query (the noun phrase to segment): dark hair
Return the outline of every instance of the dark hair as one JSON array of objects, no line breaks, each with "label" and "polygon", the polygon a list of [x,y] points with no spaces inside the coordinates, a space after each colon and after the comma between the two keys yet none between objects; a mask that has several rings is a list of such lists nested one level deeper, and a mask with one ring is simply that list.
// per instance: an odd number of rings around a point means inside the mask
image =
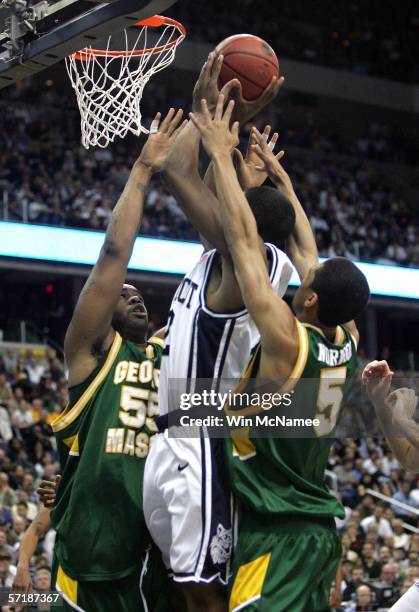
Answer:
[{"label": "dark hair", "polygon": [[269,242],[282,249],[285,242],[291,234],[295,225],[295,212],[291,202],[276,189],[268,186],[262,186],[247,190],[245,194],[256,220],[258,231],[264,242]]},{"label": "dark hair", "polygon": [[311,287],[318,294],[318,319],[321,324],[332,327],[356,319],[364,310],[369,302],[370,291],[366,277],[353,262],[343,257],[335,257],[324,262],[316,271]]}]

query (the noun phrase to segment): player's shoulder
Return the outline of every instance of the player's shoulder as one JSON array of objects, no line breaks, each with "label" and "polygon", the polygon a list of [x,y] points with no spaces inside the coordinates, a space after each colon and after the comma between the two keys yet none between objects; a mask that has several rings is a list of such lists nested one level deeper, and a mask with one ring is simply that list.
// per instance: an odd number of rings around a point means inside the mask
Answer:
[{"label": "player's shoulder", "polygon": [[146,349],[146,355],[148,359],[156,360],[160,358],[162,354],[164,347],[164,341],[161,337],[153,336],[148,339]]}]

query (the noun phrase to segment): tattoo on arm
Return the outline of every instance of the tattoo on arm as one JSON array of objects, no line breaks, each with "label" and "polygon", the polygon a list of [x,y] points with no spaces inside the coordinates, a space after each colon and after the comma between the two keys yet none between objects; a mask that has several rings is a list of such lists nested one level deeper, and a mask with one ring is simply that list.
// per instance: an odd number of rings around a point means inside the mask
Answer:
[{"label": "tattoo on arm", "polygon": [[137,188],[140,192],[144,194],[146,191],[147,187],[148,186],[143,183],[139,182],[137,184]]}]

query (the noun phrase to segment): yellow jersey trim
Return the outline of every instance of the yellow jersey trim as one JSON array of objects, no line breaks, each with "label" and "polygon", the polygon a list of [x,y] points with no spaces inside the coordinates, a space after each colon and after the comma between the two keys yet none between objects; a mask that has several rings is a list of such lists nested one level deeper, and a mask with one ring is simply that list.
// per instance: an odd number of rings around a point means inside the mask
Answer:
[{"label": "yellow jersey trim", "polygon": [[56,586],[57,591],[61,594],[63,598],[70,606],[79,611],[83,610],[77,605],[78,582],[66,574],[60,564],[57,571]]},{"label": "yellow jersey trim", "polygon": [[290,375],[281,389],[282,392],[286,392],[292,390],[302,375],[306,366],[309,348],[309,340],[307,330],[304,323],[303,325],[297,318],[294,318],[299,338],[299,351],[298,356]]},{"label": "yellow jersey trim", "polygon": [[118,332],[115,332],[115,336],[108,355],[103,366],[73,407],[63,413],[52,422],[51,427],[55,433],[64,429],[78,417],[103,381],[108,374],[114,362],[122,344],[122,339]]},{"label": "yellow jersey trim", "polygon": [[234,581],[229,603],[229,612],[237,612],[260,599],[262,595],[263,586],[268,569],[271,556],[271,553],[269,552],[244,565],[240,566]]},{"label": "yellow jersey trim", "polygon": [[355,346],[356,350],[358,349],[358,342],[357,340],[351,332],[349,331],[350,336]]},{"label": "yellow jersey trim", "polygon": [[160,345],[159,346],[162,348],[164,348],[164,340],[158,337],[154,336],[148,340],[148,343]]},{"label": "yellow jersey trim", "polygon": [[345,334],[343,329],[341,326],[337,326],[334,342],[334,344],[339,346],[342,345],[345,339]]}]

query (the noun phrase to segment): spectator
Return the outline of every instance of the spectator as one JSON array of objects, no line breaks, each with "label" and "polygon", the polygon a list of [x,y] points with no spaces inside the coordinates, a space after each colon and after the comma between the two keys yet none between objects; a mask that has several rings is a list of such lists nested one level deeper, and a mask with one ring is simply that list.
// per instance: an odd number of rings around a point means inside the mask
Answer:
[{"label": "spectator", "polygon": [[371,525],[376,525],[378,529],[378,535],[382,538],[392,534],[391,526],[388,520],[383,517],[384,510],[384,506],[379,503],[378,502],[375,506],[372,514],[361,521],[361,526],[366,533]]},{"label": "spectator", "polygon": [[[410,497],[411,485],[408,480],[404,480],[401,485],[400,489],[393,495],[393,499],[408,505],[410,504]],[[408,519],[412,518],[412,513],[405,509],[394,505],[393,509],[396,515],[403,518]]]},{"label": "spectator", "polygon": [[394,564],[386,563],[382,568],[380,580],[372,583],[376,593],[376,600],[379,607],[388,608],[392,606],[397,600],[400,594],[400,589],[397,578],[396,569]]},{"label": "spectator", "polygon": [[14,577],[16,573],[16,567],[12,563],[12,555],[8,552],[0,552],[0,586],[5,587],[11,587],[13,583]]},{"label": "spectator", "polygon": [[405,533],[403,528],[403,524],[401,520],[396,517],[392,522],[393,533],[394,537],[394,544],[395,548],[402,548],[406,550],[409,548],[410,540],[410,536],[406,533]]},{"label": "spectator", "polygon": [[380,577],[381,568],[380,564],[375,560],[374,555],[374,546],[370,543],[365,543],[362,549],[362,559],[364,571],[368,575],[369,579],[374,579]]},{"label": "spectator", "polygon": [[35,573],[34,584],[34,589],[38,592],[46,592],[50,590],[51,584],[51,569],[47,566],[41,566],[37,568]]},{"label": "spectator", "polygon": [[348,580],[345,588],[342,594],[342,601],[350,601],[356,593],[357,588],[362,585],[366,584],[366,577],[364,573],[364,569],[361,567],[354,567],[351,572],[350,580]]},{"label": "spectator", "polygon": [[17,499],[15,491],[10,487],[9,482],[9,475],[1,471],[0,476],[0,507],[10,508],[16,503]]},{"label": "spectator", "polygon": [[6,532],[2,529],[0,529],[0,555],[3,554],[8,554],[10,555],[12,560],[14,560],[14,551],[13,547],[8,544],[7,541],[7,537]]},{"label": "spectator", "polygon": [[32,385],[38,385],[45,371],[45,367],[41,364],[39,359],[38,359],[33,355],[31,355],[26,368],[29,376],[29,379]]},{"label": "spectator", "polygon": [[0,403],[5,405],[7,407],[11,407],[14,403],[14,396],[12,388],[10,384],[7,380],[6,373],[0,373]]}]

